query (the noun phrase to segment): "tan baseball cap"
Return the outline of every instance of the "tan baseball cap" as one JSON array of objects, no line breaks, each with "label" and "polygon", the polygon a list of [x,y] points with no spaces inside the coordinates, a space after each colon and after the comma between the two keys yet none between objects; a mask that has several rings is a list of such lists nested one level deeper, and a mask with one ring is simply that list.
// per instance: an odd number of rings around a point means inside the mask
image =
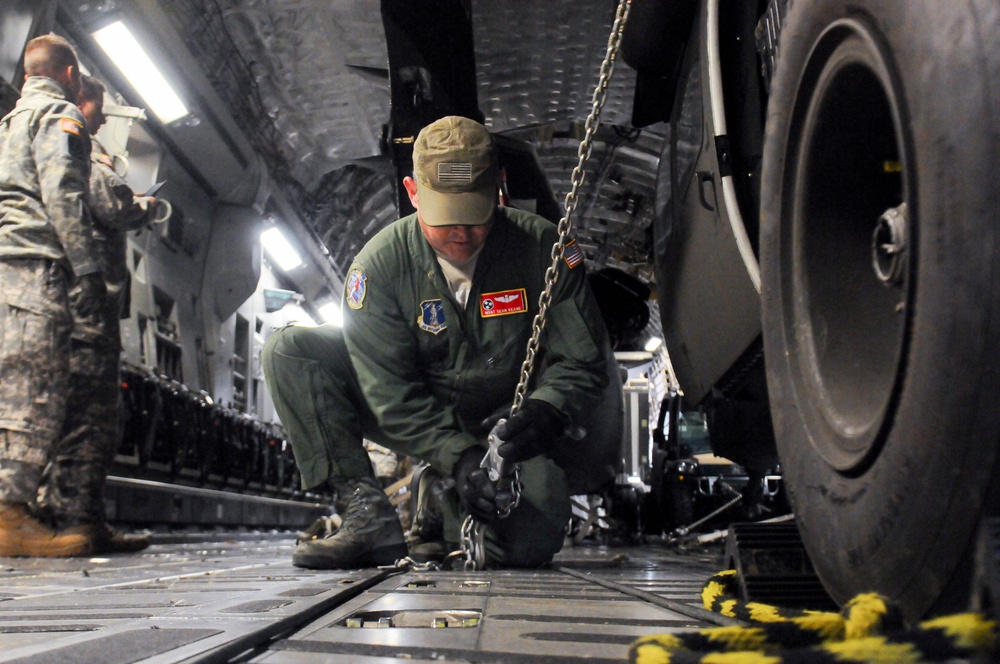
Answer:
[{"label": "tan baseball cap", "polygon": [[493,138],[484,126],[468,118],[457,116],[446,116],[426,126],[419,133],[413,146],[413,167],[421,219],[429,226],[462,225],[481,225],[491,221],[498,202],[497,174],[498,170]]}]

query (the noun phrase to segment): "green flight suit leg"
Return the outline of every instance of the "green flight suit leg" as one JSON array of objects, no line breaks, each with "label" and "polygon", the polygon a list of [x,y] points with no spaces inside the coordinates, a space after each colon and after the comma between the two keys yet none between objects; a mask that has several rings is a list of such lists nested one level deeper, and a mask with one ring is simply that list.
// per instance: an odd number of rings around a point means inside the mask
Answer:
[{"label": "green flight suit leg", "polygon": [[[325,326],[316,328],[291,326],[276,331],[267,340],[261,354],[263,371],[278,414],[288,434],[301,475],[303,488],[316,487],[330,480],[371,476],[371,465],[363,444],[363,438],[378,443],[401,455],[407,455],[405,447],[390,439],[378,426],[362,395],[340,328]],[[517,567],[531,567],[546,563],[561,548],[564,537],[563,531],[571,512],[568,489],[564,472],[548,459],[536,458],[522,464],[521,477],[524,488],[520,504],[507,519],[500,520],[486,531],[487,560],[490,564]],[[446,541],[459,543],[459,530],[465,515],[460,509],[456,490],[452,489],[443,495]]]},{"label": "green flight suit leg", "polygon": [[370,461],[363,444],[364,437],[375,441],[379,429],[363,397],[343,339],[342,330],[333,326],[313,327],[290,326],[275,331],[268,339],[261,352],[262,368],[278,415],[287,432],[302,479],[302,488],[311,489],[332,480],[373,477]]},{"label": "green flight suit leg", "polygon": [[[549,562],[562,547],[565,537],[564,530],[571,516],[571,505],[565,473],[552,461],[544,457],[537,457],[521,464],[520,477],[523,487],[520,503],[507,518],[499,519],[488,527],[485,534],[486,564],[491,567],[535,567]],[[446,542],[456,546],[460,542],[461,528],[467,513],[460,507],[457,493],[454,489],[445,493],[441,500],[444,519],[444,534]]]}]

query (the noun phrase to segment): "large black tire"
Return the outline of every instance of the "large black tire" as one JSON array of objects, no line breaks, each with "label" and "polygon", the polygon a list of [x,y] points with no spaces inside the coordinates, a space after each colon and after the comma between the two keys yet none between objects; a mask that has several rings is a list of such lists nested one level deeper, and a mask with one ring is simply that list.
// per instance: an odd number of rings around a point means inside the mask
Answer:
[{"label": "large black tire", "polygon": [[[1000,428],[1000,90],[1000,3],[990,0],[884,2],[879,0],[793,0],[783,32],[768,111],[764,154],[761,244],[765,359],[777,441],[800,531],[819,575],[834,598],[841,602],[860,592],[876,590],[901,603],[909,617],[964,607],[970,544],[981,516],[998,513],[998,432]],[[907,244],[897,259],[882,249],[873,255],[873,237],[887,245],[902,226]],[[879,216],[904,202],[893,221]]]}]

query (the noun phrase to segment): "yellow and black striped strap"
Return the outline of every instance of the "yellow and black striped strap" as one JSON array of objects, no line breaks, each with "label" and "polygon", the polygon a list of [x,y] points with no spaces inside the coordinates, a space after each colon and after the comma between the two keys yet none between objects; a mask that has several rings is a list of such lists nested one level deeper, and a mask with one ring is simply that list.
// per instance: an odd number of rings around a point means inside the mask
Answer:
[{"label": "yellow and black striped strap", "polygon": [[740,600],[735,597],[736,570],[726,570],[710,578],[703,587],[702,598],[706,608],[727,616],[751,622],[753,626],[709,628],[692,632],[646,636],[633,643],[629,651],[629,661],[638,664],[835,664],[898,662],[916,664],[976,656],[993,657],[998,653],[997,623],[978,614],[958,614],[925,621],[912,628],[906,628],[900,609],[875,593],[860,594],[846,604],[840,613],[789,609]]}]

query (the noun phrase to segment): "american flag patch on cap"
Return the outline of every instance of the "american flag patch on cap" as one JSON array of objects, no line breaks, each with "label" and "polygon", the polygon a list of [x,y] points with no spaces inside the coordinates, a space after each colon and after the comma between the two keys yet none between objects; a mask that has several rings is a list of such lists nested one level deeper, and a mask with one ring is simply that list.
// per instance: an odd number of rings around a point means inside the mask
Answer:
[{"label": "american flag patch on cap", "polygon": [[472,164],[467,162],[444,162],[438,164],[438,178],[439,182],[451,182],[470,183],[472,180]]},{"label": "american flag patch on cap", "polygon": [[569,268],[574,268],[584,260],[584,254],[575,240],[572,240],[564,246],[563,257]]}]

